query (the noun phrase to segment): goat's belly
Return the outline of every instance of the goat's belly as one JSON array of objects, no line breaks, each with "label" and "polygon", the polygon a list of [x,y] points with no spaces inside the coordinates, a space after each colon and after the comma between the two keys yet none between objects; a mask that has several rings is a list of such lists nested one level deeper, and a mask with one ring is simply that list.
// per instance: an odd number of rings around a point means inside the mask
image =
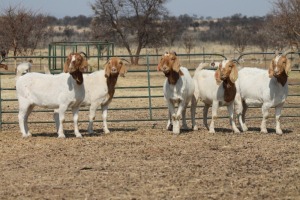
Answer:
[{"label": "goat's belly", "polygon": [[245,103],[248,105],[257,106],[261,106],[263,104],[263,100],[253,99],[244,99]]}]

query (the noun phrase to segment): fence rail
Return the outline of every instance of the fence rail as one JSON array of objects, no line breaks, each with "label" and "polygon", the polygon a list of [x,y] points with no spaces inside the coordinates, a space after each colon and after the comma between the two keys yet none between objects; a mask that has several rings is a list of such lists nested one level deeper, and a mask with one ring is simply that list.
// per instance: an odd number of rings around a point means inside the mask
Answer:
[{"label": "fence rail", "polygon": [[[140,66],[130,66],[128,71],[127,76],[124,80],[118,79],[118,84],[113,101],[109,108],[110,116],[107,121],[116,122],[160,121],[167,119],[167,107],[164,101],[162,87],[165,78],[162,73],[156,71],[156,66],[161,55],[140,55]],[[18,104],[16,96],[14,74],[13,69],[8,72],[0,71],[0,102],[1,106],[0,113],[0,128],[5,124],[9,125],[14,124],[18,124]],[[294,81],[288,84],[291,89],[288,100],[291,98],[293,102],[285,104],[284,109],[290,109],[286,114],[284,111],[282,117],[300,118],[300,70],[293,67]],[[182,65],[187,67],[192,74],[200,62],[206,61],[214,61],[226,59],[225,55],[217,54],[179,54]],[[239,63],[244,66],[257,67],[266,68],[266,63],[272,59],[267,57],[273,53],[248,53],[240,56],[239,59],[243,57],[244,63]],[[41,70],[43,65],[47,65],[49,59],[54,56],[29,56],[27,57],[12,57],[6,58],[6,62],[13,63],[15,59],[24,59],[29,58],[38,60],[38,62],[34,62],[34,71],[42,72]],[[52,119],[42,120],[38,117],[29,120],[29,123],[55,123]],[[259,107],[249,107],[255,111],[256,115],[247,116],[248,119],[256,119],[261,118]],[[252,63],[252,56],[261,56],[262,55],[265,57],[262,63]],[[53,112],[53,109],[47,109],[37,108],[32,112],[37,113],[44,113]],[[112,112],[126,111],[126,114],[122,113],[122,117],[117,115],[112,115]],[[98,60],[97,70],[101,64],[105,62],[104,58],[100,63],[101,58],[93,56]],[[79,112],[89,113],[87,107],[82,107]],[[87,122],[86,118],[79,117],[79,122]],[[220,118],[227,118],[227,112],[221,114]],[[102,119],[96,119],[95,122],[102,122]],[[124,55],[118,55],[121,57],[129,57]],[[247,59],[246,56],[251,56],[251,58]],[[204,107],[201,104],[197,107]],[[66,121],[68,124],[72,121]],[[196,118],[202,119],[200,116]]]}]

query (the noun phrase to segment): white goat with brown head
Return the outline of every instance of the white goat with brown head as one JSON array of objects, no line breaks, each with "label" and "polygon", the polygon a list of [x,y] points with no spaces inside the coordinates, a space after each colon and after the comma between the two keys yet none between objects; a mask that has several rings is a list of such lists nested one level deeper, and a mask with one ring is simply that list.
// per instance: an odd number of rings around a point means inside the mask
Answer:
[{"label": "white goat with brown head", "polygon": [[63,123],[65,118],[64,114],[68,107],[72,108],[74,124],[74,130],[76,137],[82,137],[79,131],[77,121],[78,123],[78,115],[79,107],[85,96],[85,91],[83,86],[82,71],[84,71],[87,66],[85,61],[79,53],[71,53],[68,57],[67,61],[65,65],[68,73],[63,73],[56,75],[37,73],[33,72],[20,76],[23,72],[19,70],[16,79],[16,88],[19,105],[19,112],[18,116],[20,129],[23,137],[31,136],[31,133],[29,132],[27,123],[29,114],[30,114],[35,106],[37,106],[55,109],[59,116],[58,125],[58,137],[65,137],[63,130]]},{"label": "white goat with brown head", "polygon": [[291,63],[287,56],[292,50],[290,49],[280,55],[276,53],[270,64],[269,69],[267,70],[255,68],[244,68],[239,71],[239,79],[237,83],[238,88],[237,93],[235,100],[235,105],[241,127],[243,131],[247,131],[248,129],[245,123],[245,117],[246,111],[249,105],[257,106],[261,106],[262,110],[263,117],[260,129],[261,133],[267,133],[266,123],[268,115],[268,111],[271,107],[275,107],[276,129],[276,134],[282,134],[282,130],[280,126],[280,117],[283,106],[288,94],[288,84],[287,82],[289,73],[291,70]]},{"label": "white goat with brown head", "polygon": [[[89,120],[88,131],[90,134],[94,132],[93,129],[93,123],[97,109],[100,105],[102,110],[103,130],[105,134],[110,132],[107,125],[107,115],[108,107],[111,102],[115,92],[115,87],[119,76],[124,77],[127,70],[124,61],[129,62],[124,59],[116,57],[112,57],[105,63],[104,70],[100,70],[92,73],[83,75],[84,83],[85,94],[84,99],[81,106],[89,106]],[[58,117],[56,116],[54,121],[58,122]]]},{"label": "white goat with brown head", "polygon": [[[230,119],[230,123],[234,132],[239,134],[239,131],[234,122],[233,117],[233,104],[236,92],[236,88],[235,83],[238,77],[237,63],[232,60],[223,60],[219,65],[216,71],[204,69],[202,69],[211,65],[206,63],[201,63],[196,70],[193,78],[195,83],[195,91],[194,96],[192,100],[191,113],[192,111],[192,122],[194,130],[199,130],[195,123],[195,115],[196,111],[197,103],[199,99],[204,102],[203,115],[203,120],[204,124],[210,133],[215,133],[214,123],[217,117],[217,111],[220,106],[227,106],[228,111]],[[207,122],[207,115],[209,106],[212,106],[212,119],[209,128]]]},{"label": "white goat with brown head", "polygon": [[[173,131],[173,133],[178,134],[180,133],[180,126],[179,121],[182,116],[182,128],[187,130],[186,117],[186,109],[193,95],[194,91],[194,85],[193,80],[187,68],[180,66],[179,60],[175,52],[170,53],[166,53],[162,56],[160,61],[157,67],[158,71],[162,71],[167,78],[164,84],[163,90],[165,99],[167,103],[169,112],[169,116],[167,125],[167,129]],[[178,108],[175,112],[175,104],[178,104]]]}]

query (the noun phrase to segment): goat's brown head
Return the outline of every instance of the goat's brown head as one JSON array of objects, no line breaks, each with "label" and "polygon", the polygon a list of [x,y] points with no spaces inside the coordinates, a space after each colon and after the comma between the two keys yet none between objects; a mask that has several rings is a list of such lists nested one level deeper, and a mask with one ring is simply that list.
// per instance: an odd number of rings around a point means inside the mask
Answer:
[{"label": "goat's brown head", "polygon": [[4,64],[0,64],[0,68],[2,68],[6,70],[8,70],[8,66]]},{"label": "goat's brown head", "polygon": [[72,73],[76,71],[85,72],[87,71],[88,67],[88,63],[85,57],[82,56],[81,53],[70,53],[64,65],[64,72],[67,73]]},{"label": "goat's brown head", "polygon": [[170,73],[175,72],[182,76],[183,74],[180,69],[180,65],[179,60],[176,53],[174,52],[168,53],[170,52],[167,52],[163,55],[162,55],[161,59],[157,67],[158,72],[159,71],[164,71],[162,72],[166,75],[164,76],[168,76]]},{"label": "goat's brown head", "polygon": [[274,76],[276,78],[278,78],[282,76],[288,76],[290,71],[291,71],[291,63],[289,59],[287,58],[287,54],[291,52],[291,50],[287,50],[289,51],[285,51],[283,54],[279,55],[278,54],[278,53],[275,54],[275,58],[273,58],[270,64],[268,72],[269,72],[269,76],[270,78]]},{"label": "goat's brown head", "polygon": [[118,75],[125,77],[125,73],[127,72],[126,65],[125,67],[124,61],[129,62],[124,59],[123,59],[116,57],[111,57],[106,63],[104,67],[105,72],[105,76],[106,78],[111,77],[118,77]]},{"label": "goat's brown head", "polygon": [[223,81],[227,80],[229,77],[229,80],[233,83],[237,80],[238,76],[237,64],[236,63],[234,60],[224,60],[219,64],[218,68],[215,73],[215,78],[218,85]]},{"label": "goat's brown head", "polygon": [[77,84],[82,84],[83,82],[83,77],[82,72],[86,72],[88,68],[88,63],[85,57],[82,56],[81,53],[70,53],[64,65],[64,72],[66,73],[70,73],[75,80],[76,80]]}]

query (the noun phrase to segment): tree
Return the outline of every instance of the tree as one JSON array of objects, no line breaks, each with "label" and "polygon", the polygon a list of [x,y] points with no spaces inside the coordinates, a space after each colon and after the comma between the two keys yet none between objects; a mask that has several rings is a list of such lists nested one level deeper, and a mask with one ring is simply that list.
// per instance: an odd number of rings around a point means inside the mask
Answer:
[{"label": "tree", "polygon": [[282,35],[281,41],[282,39],[291,43],[297,42],[299,45],[300,39],[300,1],[298,0],[277,0],[274,4],[274,11],[273,9],[274,20],[272,21],[274,29],[276,35]]},{"label": "tree", "polygon": [[12,49],[14,56],[21,55],[27,55],[32,54],[37,47],[38,43],[46,38],[47,24],[46,18],[44,15],[36,13],[30,10],[27,10],[21,7],[13,7],[11,6],[4,10],[4,15],[0,19],[0,27],[2,27],[0,30],[0,38],[1,46],[5,46],[8,49]]},{"label": "tree", "polygon": [[[141,50],[147,46],[157,42],[157,38],[156,35],[161,35],[161,22],[160,20],[167,12],[163,5],[167,0],[97,0],[92,6],[96,16],[92,22],[92,32],[94,38],[105,40],[113,40],[122,44],[127,50],[131,58],[131,62],[134,64],[138,64],[139,57]],[[135,48],[135,53],[133,52]]]}]

